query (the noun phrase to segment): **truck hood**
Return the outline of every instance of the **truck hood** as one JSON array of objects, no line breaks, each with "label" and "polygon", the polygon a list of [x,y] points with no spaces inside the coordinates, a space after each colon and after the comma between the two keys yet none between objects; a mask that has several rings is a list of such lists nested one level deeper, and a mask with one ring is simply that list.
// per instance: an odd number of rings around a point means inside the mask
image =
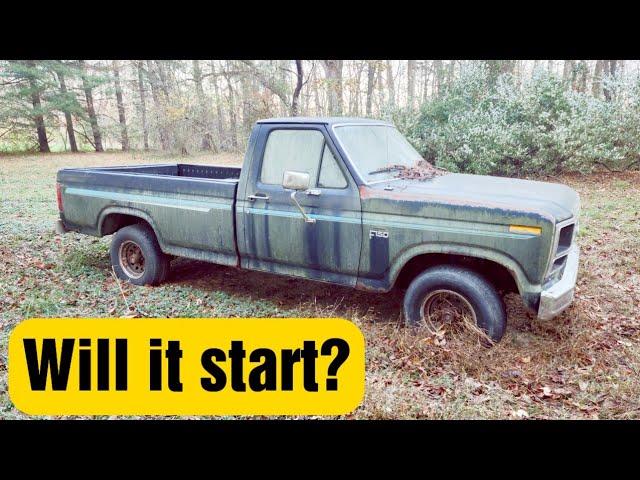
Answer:
[{"label": "truck hood", "polygon": [[529,213],[536,213],[556,222],[560,222],[578,214],[580,201],[577,192],[563,184],[499,177],[463,174],[446,174],[426,181],[414,180],[397,180],[387,183],[381,183],[368,186],[368,195],[380,198],[400,199],[440,203],[452,203],[462,205],[477,206]]}]

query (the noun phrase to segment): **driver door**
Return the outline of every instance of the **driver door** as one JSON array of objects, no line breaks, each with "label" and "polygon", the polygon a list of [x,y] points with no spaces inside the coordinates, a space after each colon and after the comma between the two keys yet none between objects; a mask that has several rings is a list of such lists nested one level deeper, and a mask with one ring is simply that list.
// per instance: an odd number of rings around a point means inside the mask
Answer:
[{"label": "driver door", "polygon": [[[334,282],[354,286],[357,278],[362,237],[360,200],[357,187],[336,151],[323,125],[301,126],[293,124],[262,125],[265,130],[262,140],[256,147],[261,157],[260,165],[248,181],[241,216],[244,228],[244,251],[240,251],[243,267]],[[309,190],[296,192],[296,198],[308,217],[315,219],[314,223],[307,222],[291,198],[292,190],[285,189],[282,184],[285,171],[303,172],[310,176]]]}]

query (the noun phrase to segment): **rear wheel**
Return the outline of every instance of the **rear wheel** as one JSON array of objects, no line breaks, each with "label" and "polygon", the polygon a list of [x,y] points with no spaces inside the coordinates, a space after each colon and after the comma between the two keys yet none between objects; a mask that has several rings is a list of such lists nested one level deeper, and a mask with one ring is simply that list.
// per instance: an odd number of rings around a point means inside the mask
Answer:
[{"label": "rear wheel", "polygon": [[110,250],[111,263],[118,278],[125,280],[137,285],[157,285],[166,279],[169,271],[169,257],[162,252],[153,231],[149,226],[142,224],[135,224],[120,229],[114,236]]},{"label": "rear wheel", "polygon": [[405,321],[408,326],[417,327],[424,326],[432,331],[444,326],[450,325],[455,327],[466,326],[477,332],[486,345],[500,341],[506,329],[506,312],[501,298],[495,288],[486,280],[475,272],[456,266],[436,266],[426,270],[412,281],[405,295],[404,304]]}]

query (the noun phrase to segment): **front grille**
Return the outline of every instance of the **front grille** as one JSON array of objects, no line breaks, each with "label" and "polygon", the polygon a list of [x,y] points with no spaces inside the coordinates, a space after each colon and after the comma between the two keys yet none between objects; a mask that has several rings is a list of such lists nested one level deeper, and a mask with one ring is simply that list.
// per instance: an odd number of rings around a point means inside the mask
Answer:
[{"label": "front grille", "polygon": [[561,228],[558,237],[558,245],[556,253],[556,256],[562,255],[567,253],[570,248],[573,241],[575,224],[570,224]]},{"label": "front grille", "polygon": [[544,284],[550,284],[554,283],[561,278],[566,264],[568,254],[576,236],[577,228],[574,219],[566,222],[560,223],[557,227],[557,231],[552,248],[552,253],[547,271],[547,275]]}]

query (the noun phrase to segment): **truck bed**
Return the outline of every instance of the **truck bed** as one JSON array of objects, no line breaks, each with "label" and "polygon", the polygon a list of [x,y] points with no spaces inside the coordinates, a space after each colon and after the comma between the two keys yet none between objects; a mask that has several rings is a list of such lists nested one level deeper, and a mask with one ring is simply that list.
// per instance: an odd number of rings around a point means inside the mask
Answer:
[{"label": "truck bed", "polygon": [[183,164],[165,164],[100,167],[87,168],[82,170],[103,171],[113,173],[126,173],[146,175],[156,175],[180,177],[199,178],[234,181],[239,179],[241,168],[237,167]]},{"label": "truck bed", "polygon": [[165,164],[61,169],[58,173],[57,180],[60,185],[63,204],[62,217],[67,228],[91,235],[100,236],[111,233],[111,226],[123,221],[126,215],[135,215],[146,220],[154,229],[161,247],[165,253],[233,265],[237,263],[236,243],[234,228],[235,199],[241,168],[209,165],[176,164]]}]

